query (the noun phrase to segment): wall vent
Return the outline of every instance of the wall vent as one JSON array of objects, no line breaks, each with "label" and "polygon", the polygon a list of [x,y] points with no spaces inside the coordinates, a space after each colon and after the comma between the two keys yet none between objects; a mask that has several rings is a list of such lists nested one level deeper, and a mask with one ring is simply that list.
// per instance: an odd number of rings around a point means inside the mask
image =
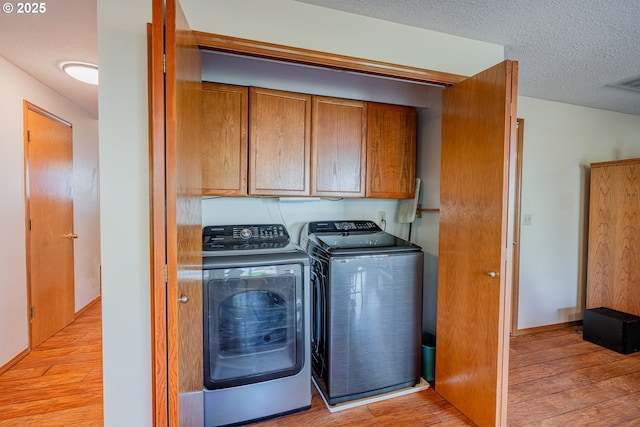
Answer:
[{"label": "wall vent", "polygon": [[640,75],[625,79],[609,84],[608,86],[629,90],[637,92],[640,92]]}]

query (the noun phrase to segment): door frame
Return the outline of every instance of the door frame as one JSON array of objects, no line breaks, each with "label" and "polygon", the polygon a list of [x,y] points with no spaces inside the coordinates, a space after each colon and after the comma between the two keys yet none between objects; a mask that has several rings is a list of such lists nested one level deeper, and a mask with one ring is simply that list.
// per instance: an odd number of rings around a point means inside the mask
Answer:
[{"label": "door frame", "polygon": [[511,317],[510,332],[511,336],[516,336],[520,334],[518,327],[519,282],[520,264],[520,257],[521,209],[522,179],[523,152],[524,136],[524,119],[517,117],[516,124],[516,155],[514,185],[514,216],[513,239],[513,260],[511,306]]},{"label": "door frame", "polygon": [[[31,197],[29,183],[29,152],[28,145],[30,141],[30,133],[28,127],[28,112],[30,111],[40,115],[73,129],[72,123],[65,120],[27,100],[23,100],[23,161],[25,205],[25,236],[26,264],[27,308],[26,317],[27,315],[29,345],[26,354],[32,350],[33,344],[31,314],[32,301],[31,264],[31,244],[30,231],[31,209]],[[75,308],[75,281],[73,284],[73,304]],[[73,197],[72,200],[72,230],[68,230],[73,234]],[[70,144],[73,150],[73,135]],[[73,181],[73,162],[72,165],[72,172],[71,181]],[[72,271],[75,273],[75,266],[72,265]],[[74,260],[72,256],[72,264]]]},{"label": "door frame", "polygon": [[203,421],[202,331],[201,218],[201,141],[200,128],[202,112],[201,56],[178,0],[152,0],[152,23],[147,26],[150,161],[151,183],[150,217],[151,237],[151,267],[152,383],[152,413],[154,426],[201,426]]},{"label": "door frame", "polygon": [[[199,50],[212,50],[251,57],[271,59],[275,60],[392,78],[419,83],[433,84],[445,87],[461,82],[466,76],[390,63],[252,40],[192,30]],[[168,415],[167,401],[168,385],[176,379],[170,376],[170,370],[167,365],[167,319],[172,314],[166,312],[165,276],[165,265],[159,261],[164,258],[166,231],[158,221],[160,212],[163,214],[165,200],[154,199],[152,203],[152,230],[161,233],[152,241],[152,287],[153,387],[153,411],[155,421],[162,425]],[[160,148],[152,145],[150,155],[152,159],[152,182],[159,187],[164,187],[165,170],[163,164],[159,165],[159,160],[164,158],[164,153],[158,152]],[[150,73],[149,81],[150,91],[150,106],[164,99],[161,82]],[[164,128],[158,117],[150,117],[150,133],[153,139],[164,137]],[[153,48],[149,41],[150,61],[158,64],[163,61],[163,55],[158,47]],[[154,8],[153,22],[161,24],[163,11],[159,8]],[[158,36],[158,32],[162,33],[161,25],[150,25],[149,33]],[[175,58],[167,58],[168,65]],[[499,349],[503,354],[505,349]]]}]

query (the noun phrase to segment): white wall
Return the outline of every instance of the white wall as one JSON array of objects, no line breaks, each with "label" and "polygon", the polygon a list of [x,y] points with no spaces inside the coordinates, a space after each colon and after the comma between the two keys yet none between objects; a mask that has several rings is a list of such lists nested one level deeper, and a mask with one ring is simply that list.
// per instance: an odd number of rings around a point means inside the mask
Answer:
[{"label": "white wall", "polygon": [[640,117],[523,97],[518,100],[518,117],[525,119],[522,192],[522,213],[531,215],[532,225],[521,227],[521,255],[518,322],[518,329],[561,323],[582,319],[586,285],[586,264],[589,164],[595,162],[640,157]]},{"label": "white wall", "polygon": [[100,295],[98,212],[98,164],[97,159],[98,147],[97,118],[76,106],[0,56],[0,91],[2,95],[0,103],[0,168],[3,178],[0,182],[0,197],[2,204],[0,211],[0,271],[3,275],[0,284],[0,368],[29,346],[27,309],[25,203],[23,132],[23,99],[28,101],[72,123],[73,127],[74,197],[74,231],[80,236],[74,243],[75,310],[77,311]]},{"label": "white wall", "polygon": [[146,23],[151,21],[151,1],[133,2],[126,0],[98,0],[98,47],[100,71],[99,107],[100,115],[100,183],[103,291],[103,346],[104,420],[105,426],[132,427],[152,426],[151,401],[150,274],[148,124]]},{"label": "white wall", "polygon": [[[433,103],[433,107],[422,112],[419,117],[418,140],[423,142],[418,145],[418,159],[417,176],[422,179],[419,201],[422,207],[434,209],[440,207],[440,163],[442,119],[441,92]],[[439,245],[439,213],[433,212],[423,212],[421,216],[416,218],[412,226],[411,235],[411,240],[422,247],[424,252],[423,289],[423,330],[436,331],[438,249]],[[409,230],[404,230],[407,235]],[[403,233],[398,235],[404,237]]]},{"label": "white wall", "polygon": [[502,46],[463,38],[338,11],[288,0],[243,0],[225,1],[185,0],[181,2],[192,29],[203,31],[339,54],[465,75],[472,75],[503,60],[504,51]]}]

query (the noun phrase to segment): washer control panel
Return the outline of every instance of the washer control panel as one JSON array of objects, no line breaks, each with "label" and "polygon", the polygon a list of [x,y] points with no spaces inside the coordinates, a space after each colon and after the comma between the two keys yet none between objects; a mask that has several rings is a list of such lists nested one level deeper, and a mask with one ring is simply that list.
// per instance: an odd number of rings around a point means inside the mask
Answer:
[{"label": "washer control panel", "polygon": [[328,221],[310,222],[308,228],[309,234],[318,233],[326,233],[352,231],[356,231],[375,232],[382,231],[376,223],[368,220],[347,220],[345,221]]}]

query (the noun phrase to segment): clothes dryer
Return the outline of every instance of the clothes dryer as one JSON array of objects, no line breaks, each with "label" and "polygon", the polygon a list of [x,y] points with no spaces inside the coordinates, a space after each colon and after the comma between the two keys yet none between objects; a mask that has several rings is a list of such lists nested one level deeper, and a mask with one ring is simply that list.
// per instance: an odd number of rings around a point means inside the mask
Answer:
[{"label": "clothes dryer", "polygon": [[291,242],[286,228],[279,224],[239,225],[209,226],[203,228],[203,307],[204,387],[205,427],[240,424],[307,409],[311,407],[309,275],[309,257],[301,248]]}]

